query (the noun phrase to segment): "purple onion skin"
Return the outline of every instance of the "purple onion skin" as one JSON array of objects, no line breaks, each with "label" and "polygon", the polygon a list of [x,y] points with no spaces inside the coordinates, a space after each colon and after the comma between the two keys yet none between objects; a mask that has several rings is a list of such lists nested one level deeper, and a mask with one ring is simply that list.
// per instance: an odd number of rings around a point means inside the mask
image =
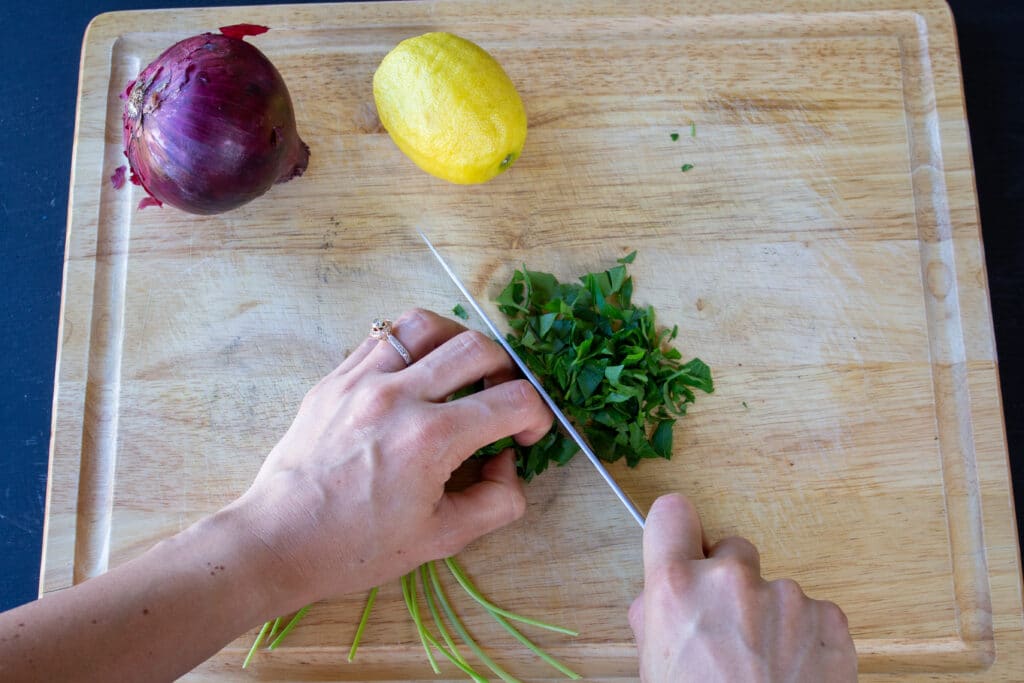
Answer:
[{"label": "purple onion skin", "polygon": [[286,85],[276,68],[257,48],[239,38],[209,33],[185,39],[167,49],[126,87],[123,116],[125,152],[134,175],[148,193],[165,203],[194,214],[215,214],[234,209],[264,194],[272,185],[303,174],[308,164],[309,148],[298,136],[291,100]]}]

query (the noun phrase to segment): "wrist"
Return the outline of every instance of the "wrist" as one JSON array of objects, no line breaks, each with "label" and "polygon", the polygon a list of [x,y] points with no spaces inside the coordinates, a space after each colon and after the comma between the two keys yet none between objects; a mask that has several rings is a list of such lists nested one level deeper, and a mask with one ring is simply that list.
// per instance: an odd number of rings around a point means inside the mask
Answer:
[{"label": "wrist", "polygon": [[259,593],[258,599],[268,618],[281,616],[297,610],[322,597],[313,586],[315,572],[311,566],[309,528],[317,525],[316,518],[309,514],[297,514],[297,511],[313,509],[307,499],[307,487],[296,481],[294,471],[277,475],[289,478],[284,482],[278,481],[276,486],[253,487],[232,503],[217,513],[218,523],[231,530],[238,553],[245,557],[252,576],[251,590]]},{"label": "wrist", "polygon": [[244,630],[281,614],[276,569],[269,552],[252,532],[245,509],[233,504],[202,519],[166,542],[165,550],[168,554],[168,562],[183,563],[187,571],[198,574],[197,578],[207,590],[215,594],[218,602],[236,616],[240,629]]}]

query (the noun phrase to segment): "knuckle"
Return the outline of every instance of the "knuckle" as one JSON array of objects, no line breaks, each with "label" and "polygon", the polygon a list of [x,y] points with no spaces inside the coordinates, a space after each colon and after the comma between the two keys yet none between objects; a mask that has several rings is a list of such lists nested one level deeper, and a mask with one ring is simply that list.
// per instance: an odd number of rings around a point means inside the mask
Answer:
[{"label": "knuckle", "polygon": [[686,593],[692,582],[692,572],[688,571],[685,564],[673,562],[659,566],[649,573],[645,590],[651,590],[654,595],[663,597],[670,596],[678,596]]},{"label": "knuckle", "polygon": [[641,592],[638,596],[634,598],[629,607],[627,613],[628,622],[635,633],[641,624],[643,615],[643,593]]},{"label": "knuckle", "polygon": [[657,498],[652,505],[649,516],[659,520],[663,515],[667,518],[680,518],[688,520],[695,520],[699,519],[699,514],[694,503],[687,497],[679,493],[667,493]]},{"label": "knuckle", "polygon": [[745,538],[738,536],[730,536],[717,543],[716,547],[721,548],[729,546],[733,548],[743,556],[755,559],[759,557],[759,552],[752,542]]},{"label": "knuckle", "polygon": [[435,552],[440,557],[450,557],[458,554],[470,541],[462,539],[461,535],[451,530],[449,530],[438,537],[435,543]]},{"label": "knuckle", "polygon": [[540,398],[530,383],[524,379],[517,379],[506,382],[503,384],[504,396],[509,406],[517,411],[526,412],[532,412],[537,408],[536,404],[540,402]]},{"label": "knuckle", "polygon": [[710,571],[714,584],[724,590],[735,592],[740,592],[752,588],[758,578],[750,567],[733,558],[729,558],[713,564]]},{"label": "knuckle", "polygon": [[476,330],[468,330],[458,334],[456,338],[457,348],[458,352],[470,358],[481,358],[491,354],[494,350],[494,344],[486,335]]},{"label": "knuckle", "polygon": [[785,602],[792,603],[802,602],[807,599],[799,584],[794,580],[790,578],[781,578],[772,581],[770,584],[771,588],[778,597]]},{"label": "knuckle", "polygon": [[447,443],[451,440],[459,426],[454,419],[443,411],[430,410],[418,412],[409,420],[410,435],[415,443],[424,445],[437,446]]},{"label": "knuckle", "polygon": [[509,488],[508,495],[509,520],[513,521],[521,519],[526,514],[527,504],[525,495],[521,489],[517,488]]},{"label": "knuckle", "polygon": [[845,613],[836,603],[829,601],[818,601],[819,608],[821,615],[823,624],[829,629],[833,629],[838,631],[847,632],[849,627],[848,619]]},{"label": "knuckle", "polygon": [[360,412],[370,417],[378,417],[386,415],[392,412],[400,401],[403,393],[402,388],[399,384],[388,381],[379,381],[370,388],[362,390],[365,395],[356,403],[361,408]]},{"label": "knuckle", "polygon": [[303,397],[300,404],[300,409],[307,410],[316,403],[322,387],[323,381],[322,379],[321,382],[315,385],[306,392]]},{"label": "knuckle", "polygon": [[547,430],[554,421],[554,416],[533,386],[526,379],[515,379],[505,383],[505,397],[510,407],[517,416],[521,416],[527,427]]},{"label": "knuckle", "polygon": [[436,315],[425,309],[416,307],[403,312],[396,320],[394,325],[409,328],[426,327]]}]

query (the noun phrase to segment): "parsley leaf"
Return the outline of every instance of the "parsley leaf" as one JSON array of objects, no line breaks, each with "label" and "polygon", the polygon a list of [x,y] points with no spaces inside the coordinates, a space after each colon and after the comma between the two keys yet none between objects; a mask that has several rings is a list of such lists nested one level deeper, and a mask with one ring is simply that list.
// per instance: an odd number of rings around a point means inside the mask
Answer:
[{"label": "parsley leaf", "polygon": [[463,320],[468,320],[469,316],[467,311],[465,309],[461,304],[457,304],[452,308],[452,313],[459,318]]},{"label": "parsley leaf", "polygon": [[[506,338],[603,460],[611,462],[624,458],[630,467],[647,458],[671,458],[673,426],[695,399],[694,389],[709,393],[714,390],[710,367],[698,358],[682,362],[682,353],[666,344],[678,336],[678,327],[658,330],[653,309],[632,303],[633,281],[626,268],[636,257],[635,250],[608,270],[583,275],[577,283],[561,283],[550,273],[518,269],[496,300],[512,331]],[[481,454],[494,454],[507,447],[515,448],[518,473],[527,481],[553,464],[564,465],[579,451],[573,440],[561,433],[556,423],[548,434],[532,447],[522,447],[507,438],[482,450]]]}]

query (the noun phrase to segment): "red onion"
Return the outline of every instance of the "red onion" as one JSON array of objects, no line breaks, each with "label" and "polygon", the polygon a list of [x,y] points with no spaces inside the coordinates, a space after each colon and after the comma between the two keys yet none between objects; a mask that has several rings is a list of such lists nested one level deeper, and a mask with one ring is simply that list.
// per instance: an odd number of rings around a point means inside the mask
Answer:
[{"label": "red onion", "polygon": [[166,50],[126,87],[123,116],[125,153],[132,169],[131,179],[150,193],[139,206],[166,203],[193,214],[214,214],[234,209],[264,194],[275,182],[284,182],[306,171],[310,149],[298,136],[291,99],[282,77],[264,54],[241,38],[268,30],[264,26],[240,25],[221,28],[222,34],[207,33],[182,40]]}]

